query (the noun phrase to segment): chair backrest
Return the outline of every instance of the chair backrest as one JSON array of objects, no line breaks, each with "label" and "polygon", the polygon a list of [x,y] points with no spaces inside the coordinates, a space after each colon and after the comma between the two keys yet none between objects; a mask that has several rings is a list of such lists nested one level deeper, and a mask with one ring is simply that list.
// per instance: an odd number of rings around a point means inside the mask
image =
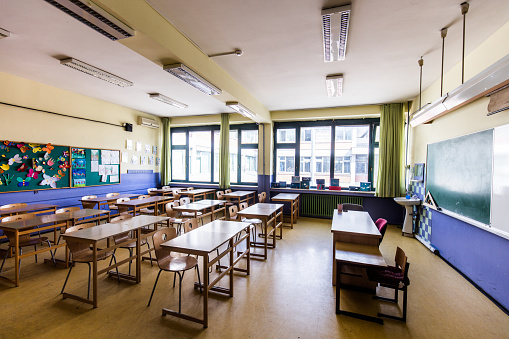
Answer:
[{"label": "chair backrest", "polygon": [[223,192],[225,192],[225,194],[230,193],[232,193],[232,189],[227,189]]},{"label": "chair backrest", "polygon": [[162,186],[162,188],[163,190],[170,189],[170,186]]},{"label": "chair backrest", "polygon": [[229,210],[230,220],[237,220],[238,214],[237,216],[238,208],[236,205],[233,205],[229,207]]},{"label": "chair backrest", "polygon": [[380,218],[376,220],[375,224],[377,227],[382,236],[381,240],[380,238],[380,243],[381,243],[383,238],[386,231],[387,225],[387,220],[383,219],[384,218]]},{"label": "chair backrest", "polygon": [[165,227],[156,232],[152,237],[155,250],[155,254],[158,264],[170,256],[171,251],[162,247],[161,248],[161,244],[177,237],[177,233],[175,228],[171,227]]},{"label": "chair backrest", "polygon": [[354,211],[364,211],[364,209],[362,205],[354,204],[343,204],[343,211],[353,210]]},{"label": "chair backrest", "polygon": [[189,204],[190,202],[190,198],[188,197],[182,197],[184,198],[180,198],[180,205],[182,205]]},{"label": "chair backrest", "polygon": [[187,187],[188,192],[189,191],[194,190],[194,187]]},{"label": "chair backrest", "polygon": [[27,203],[14,203],[12,204],[8,204],[0,206],[0,208],[1,210],[6,209],[12,209],[16,208],[25,207],[27,206]]},{"label": "chair backrest", "polygon": [[[116,203],[120,203],[128,201],[130,201],[130,198],[128,197],[123,197],[125,198],[120,198],[116,200]],[[123,213],[128,211],[128,207],[116,206],[118,207],[118,211],[119,213]]]},{"label": "chair backrest", "polygon": [[[95,202],[91,203],[88,203],[84,201],[82,201],[82,207],[85,208],[94,208],[96,204]],[[82,200],[87,200],[96,198],[98,197],[94,195],[90,195],[88,196],[84,196],[83,195]]]},{"label": "chair backrest", "polygon": [[106,195],[107,198],[118,196],[121,194],[117,193],[109,193],[107,194]]},{"label": "chair backrest", "polygon": [[93,195],[87,195],[89,196],[84,196],[80,199],[84,200],[87,200],[97,198],[97,196]]},{"label": "chair backrest", "polygon": [[399,247],[397,247],[395,258],[395,262],[397,267],[401,268],[402,272],[403,273],[405,277],[407,277],[407,273],[408,263],[407,261],[408,259],[404,251]]},{"label": "chair backrest", "polygon": [[264,203],[266,198],[266,192],[262,192],[258,194],[258,197],[259,203]]},{"label": "chair backrest", "polygon": [[145,199],[150,198],[150,195],[141,195],[136,199]]},{"label": "chair backrest", "polygon": [[224,194],[224,192],[222,191],[217,191],[216,194],[217,199],[219,200],[223,200],[225,199]]},{"label": "chair backrest", "polygon": [[177,211],[173,210],[173,208],[175,204],[175,202],[170,202],[165,205],[165,207],[166,213],[168,217],[173,218],[175,218],[177,214]]},{"label": "chair backrest", "polygon": [[174,201],[178,201],[180,199],[181,195],[179,192],[175,192],[172,194]]},{"label": "chair backrest", "polygon": [[17,215],[16,215],[4,217],[1,220],[1,222],[6,222],[20,220],[28,219],[36,217],[35,216],[35,214],[19,214]]},{"label": "chair backrest", "polygon": [[248,203],[247,202],[243,202],[239,204],[239,210],[242,210],[248,207]]},{"label": "chair backrest", "polygon": [[180,206],[180,201],[178,200],[174,200],[173,203],[174,203],[173,207],[177,207]]},{"label": "chair backrest", "polygon": [[111,219],[110,222],[111,223],[118,223],[125,220],[132,219],[133,216],[129,214],[124,214],[126,215],[121,215]]},{"label": "chair backrest", "polygon": [[55,215],[56,214],[71,212],[76,211],[81,209],[80,207],[74,206],[76,207],[72,207],[62,208],[55,211]]},{"label": "chair backrest", "polygon": [[157,190],[157,188],[149,188],[148,187],[147,192],[149,195],[149,196],[153,196],[158,194],[157,193],[153,193],[153,191]]},{"label": "chair backrest", "polygon": [[125,201],[130,201],[130,198],[128,197],[123,197],[125,198],[120,198],[116,200],[116,203],[127,202]]},{"label": "chair backrest", "polygon": [[[90,244],[79,241],[74,240],[71,238],[66,239],[66,243],[72,255],[73,259],[77,259],[93,251],[90,248]],[[82,224],[76,226],[68,227],[65,231],[66,234],[69,233],[88,228],[96,226],[94,222]],[[90,262],[94,258],[90,257]]]},{"label": "chair backrest", "polygon": [[95,226],[97,225],[93,222],[89,222],[91,223],[85,223],[70,227],[66,228],[65,233],[71,233],[80,230],[90,228]]},{"label": "chair backrest", "polygon": [[193,219],[188,219],[188,220],[184,222],[184,233],[187,233],[198,228],[198,225],[197,218],[191,218]]}]

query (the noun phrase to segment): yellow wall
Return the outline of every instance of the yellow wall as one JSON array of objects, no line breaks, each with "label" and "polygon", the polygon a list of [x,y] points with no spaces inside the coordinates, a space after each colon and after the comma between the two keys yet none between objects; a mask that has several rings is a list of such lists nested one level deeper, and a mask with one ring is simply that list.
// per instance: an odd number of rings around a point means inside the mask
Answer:
[{"label": "yellow wall", "polygon": [[18,141],[95,148],[118,149],[125,152],[126,139],[142,142],[143,148],[142,152],[128,151],[129,160],[133,154],[138,156],[138,165],[121,163],[121,172],[126,173],[128,169],[151,169],[159,173],[159,166],[153,165],[140,165],[139,156],[148,154],[142,153],[146,144],[158,146],[158,153],[157,157],[161,157],[161,129],[153,129],[137,125],[138,116],[143,116],[158,120],[159,118],[142,112],[70,92],[0,72],[0,102],[101,121],[119,125],[126,123],[133,123],[133,133],[126,132],[123,128],[119,127],[54,115],[0,104],[0,140]]},{"label": "yellow wall", "polygon": [[[498,113],[490,117],[486,117],[489,98],[482,98],[435,120],[430,124],[421,125],[410,129],[409,147],[410,151],[409,164],[426,162],[426,154],[427,144],[491,128],[502,125],[509,124],[509,115],[507,111]],[[465,80],[466,81],[509,53],[509,23],[507,23],[465,58]],[[452,90],[461,85],[461,64],[460,62],[444,75],[444,93]],[[440,78],[432,85],[423,91],[422,104],[434,101],[440,97]],[[418,109],[418,96],[412,103],[412,112]]]},{"label": "yellow wall", "polygon": [[342,119],[371,118],[375,118],[380,116],[380,105],[369,105],[367,106],[337,107],[331,108],[296,110],[274,111],[271,112],[271,117],[273,121],[285,121],[308,120],[335,119],[333,118]]}]

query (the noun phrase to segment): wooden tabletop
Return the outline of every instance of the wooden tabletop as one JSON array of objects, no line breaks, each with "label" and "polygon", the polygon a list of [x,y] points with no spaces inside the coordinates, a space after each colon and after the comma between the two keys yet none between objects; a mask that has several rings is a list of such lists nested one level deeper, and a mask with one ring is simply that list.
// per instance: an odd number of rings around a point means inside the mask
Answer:
[{"label": "wooden tabletop", "polygon": [[352,211],[344,212],[340,213],[335,209],[333,213],[333,218],[332,223],[331,232],[339,232],[345,234],[353,234],[357,235],[370,236],[378,238],[382,237],[376,226],[372,220],[368,212],[362,211]]},{"label": "wooden tabletop", "polygon": [[196,212],[204,210],[216,205],[213,205],[203,204],[196,202],[192,203],[186,204],[185,205],[175,206],[174,205],[173,210],[179,211],[190,212]]},{"label": "wooden tabletop", "polygon": [[178,188],[170,188],[164,189],[160,188],[162,189],[156,189],[151,191],[151,193],[163,193],[174,192],[178,190],[184,190],[186,189]]},{"label": "wooden tabletop", "polygon": [[283,204],[257,203],[242,210],[237,213],[238,215],[253,216],[251,215],[262,216],[269,216],[284,206]]},{"label": "wooden tabletop", "polygon": [[220,200],[202,199],[204,200],[195,201],[194,203],[198,204],[202,204],[210,206],[210,207],[213,206],[223,205],[225,202],[224,200]]},{"label": "wooden tabletop", "polygon": [[116,201],[117,199],[124,198],[130,198],[132,197],[139,196],[139,194],[121,194],[116,196],[110,197],[105,197],[107,196],[94,198],[88,199],[79,199],[79,201],[84,202],[94,202],[99,203],[109,201]]},{"label": "wooden tabletop", "polygon": [[112,223],[104,224],[62,235],[65,238],[83,239],[85,240],[98,241],[129,231],[133,230],[170,219],[169,217],[141,215],[123,221],[118,223]]},{"label": "wooden tabletop", "polygon": [[126,201],[119,203],[115,203],[115,205],[120,206],[126,206],[131,207],[140,205],[153,203],[172,199],[171,197],[165,196],[151,196],[151,197],[143,199],[134,199],[127,201]]},{"label": "wooden tabletop", "polygon": [[378,246],[374,245],[367,245],[354,243],[336,242],[335,249],[335,260],[345,264],[357,265],[369,267],[386,267],[387,265],[383,256],[380,251]]},{"label": "wooden tabletop", "polygon": [[0,209],[0,218],[2,215],[9,214],[16,214],[39,210],[50,209],[58,207],[58,205],[57,205],[37,203],[35,204],[30,204],[26,206],[22,207],[15,208],[9,209]]},{"label": "wooden tabletop", "polygon": [[282,193],[280,193],[270,199],[276,201],[278,200],[285,201],[291,201],[295,200],[299,198],[300,194]]},{"label": "wooden tabletop", "polygon": [[180,192],[185,195],[195,195],[199,194],[210,193],[215,192],[215,189],[197,189],[188,191]]},{"label": "wooden tabletop", "polygon": [[184,253],[192,253],[202,255],[206,255],[214,250],[228,241],[238,233],[251,225],[249,223],[217,220],[214,221],[166,242],[162,243],[161,246],[166,248]]},{"label": "wooden tabletop", "polygon": [[77,219],[94,216],[102,214],[108,214],[111,212],[109,210],[87,209],[80,209],[80,210],[69,212],[56,214],[52,214],[37,216],[33,218],[13,221],[0,223],[0,229],[16,230],[20,230],[32,228],[36,226],[52,223],[58,223],[70,220]]},{"label": "wooden tabletop", "polygon": [[252,194],[256,193],[256,191],[233,191],[235,192],[227,193],[223,194],[224,197],[228,197],[241,198],[249,195]]}]

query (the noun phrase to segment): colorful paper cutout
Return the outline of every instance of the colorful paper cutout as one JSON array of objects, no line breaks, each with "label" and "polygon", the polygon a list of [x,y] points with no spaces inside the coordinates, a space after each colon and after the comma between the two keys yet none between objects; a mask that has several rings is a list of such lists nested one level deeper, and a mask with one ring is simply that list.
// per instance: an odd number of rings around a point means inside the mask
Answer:
[{"label": "colorful paper cutout", "polygon": [[49,143],[45,146],[47,147],[42,148],[42,150],[47,152],[49,155],[51,152],[54,148],[55,147],[50,144],[52,143]]},{"label": "colorful paper cutout", "polygon": [[17,177],[18,185],[20,187],[28,186],[28,185],[31,180],[31,178],[29,177],[25,178]]},{"label": "colorful paper cutout", "polygon": [[42,186],[47,185],[48,185],[52,188],[56,188],[57,186],[57,181],[61,179],[54,176],[53,177],[46,174],[43,174],[43,176],[44,180],[40,183],[38,184]]},{"label": "colorful paper cutout", "polygon": [[28,177],[30,177],[34,179],[38,179],[39,173],[40,172],[38,172],[33,169],[29,169],[28,173]]},{"label": "colorful paper cutout", "polygon": [[22,163],[22,159],[19,154],[15,154],[13,158],[9,159],[8,163],[9,165],[13,165],[15,163]]},{"label": "colorful paper cutout", "polygon": [[20,166],[21,167],[16,170],[19,172],[23,172],[27,170],[28,169],[28,165],[24,163]]}]

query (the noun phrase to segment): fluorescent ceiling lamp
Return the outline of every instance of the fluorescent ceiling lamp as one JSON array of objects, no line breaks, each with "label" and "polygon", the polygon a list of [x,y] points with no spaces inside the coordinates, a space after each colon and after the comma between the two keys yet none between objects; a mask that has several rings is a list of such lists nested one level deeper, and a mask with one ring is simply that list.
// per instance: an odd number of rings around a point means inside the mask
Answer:
[{"label": "fluorescent ceiling lamp", "polygon": [[10,32],[0,28],[0,39],[5,38],[10,36]]},{"label": "fluorescent ceiling lamp", "polygon": [[238,113],[248,118],[254,118],[254,117],[256,114],[251,111],[247,108],[238,102],[226,102],[226,106],[230,107],[232,109]]},{"label": "fluorescent ceiling lamp", "polygon": [[326,77],[326,81],[327,93],[329,97],[337,97],[342,95],[343,83],[343,75],[341,74],[339,75],[330,75]]},{"label": "fluorescent ceiling lamp", "polygon": [[167,104],[180,108],[186,108],[189,106],[185,104],[170,98],[161,94],[157,93],[152,93],[151,95],[150,93],[150,98],[157,100],[166,104]]},{"label": "fluorescent ceiling lamp", "polygon": [[95,67],[73,58],[66,58],[68,59],[59,60],[61,64],[74,69],[93,76],[100,79],[121,87],[128,87],[133,86],[133,83],[127,80],[105,71]]},{"label": "fluorescent ceiling lamp", "polygon": [[208,95],[219,95],[222,91],[218,88],[206,80],[198,74],[183,64],[179,63],[178,64],[164,65],[163,69],[183,81],[196,88],[204,93]]},{"label": "fluorescent ceiling lamp", "polygon": [[324,61],[328,62],[344,60],[345,59],[350,13],[351,5],[346,5],[344,6],[336,7],[322,10],[323,33],[324,55]]},{"label": "fluorescent ceiling lamp", "polygon": [[134,30],[104,10],[89,0],[44,0],[59,9],[112,40],[116,40],[134,36]]},{"label": "fluorescent ceiling lamp", "polygon": [[447,107],[443,104],[447,97],[447,94],[434,102],[428,104],[424,106],[419,110],[414,113],[410,122],[410,126],[414,127],[420,124],[428,122],[439,116],[443,115],[444,112],[447,111]]}]

